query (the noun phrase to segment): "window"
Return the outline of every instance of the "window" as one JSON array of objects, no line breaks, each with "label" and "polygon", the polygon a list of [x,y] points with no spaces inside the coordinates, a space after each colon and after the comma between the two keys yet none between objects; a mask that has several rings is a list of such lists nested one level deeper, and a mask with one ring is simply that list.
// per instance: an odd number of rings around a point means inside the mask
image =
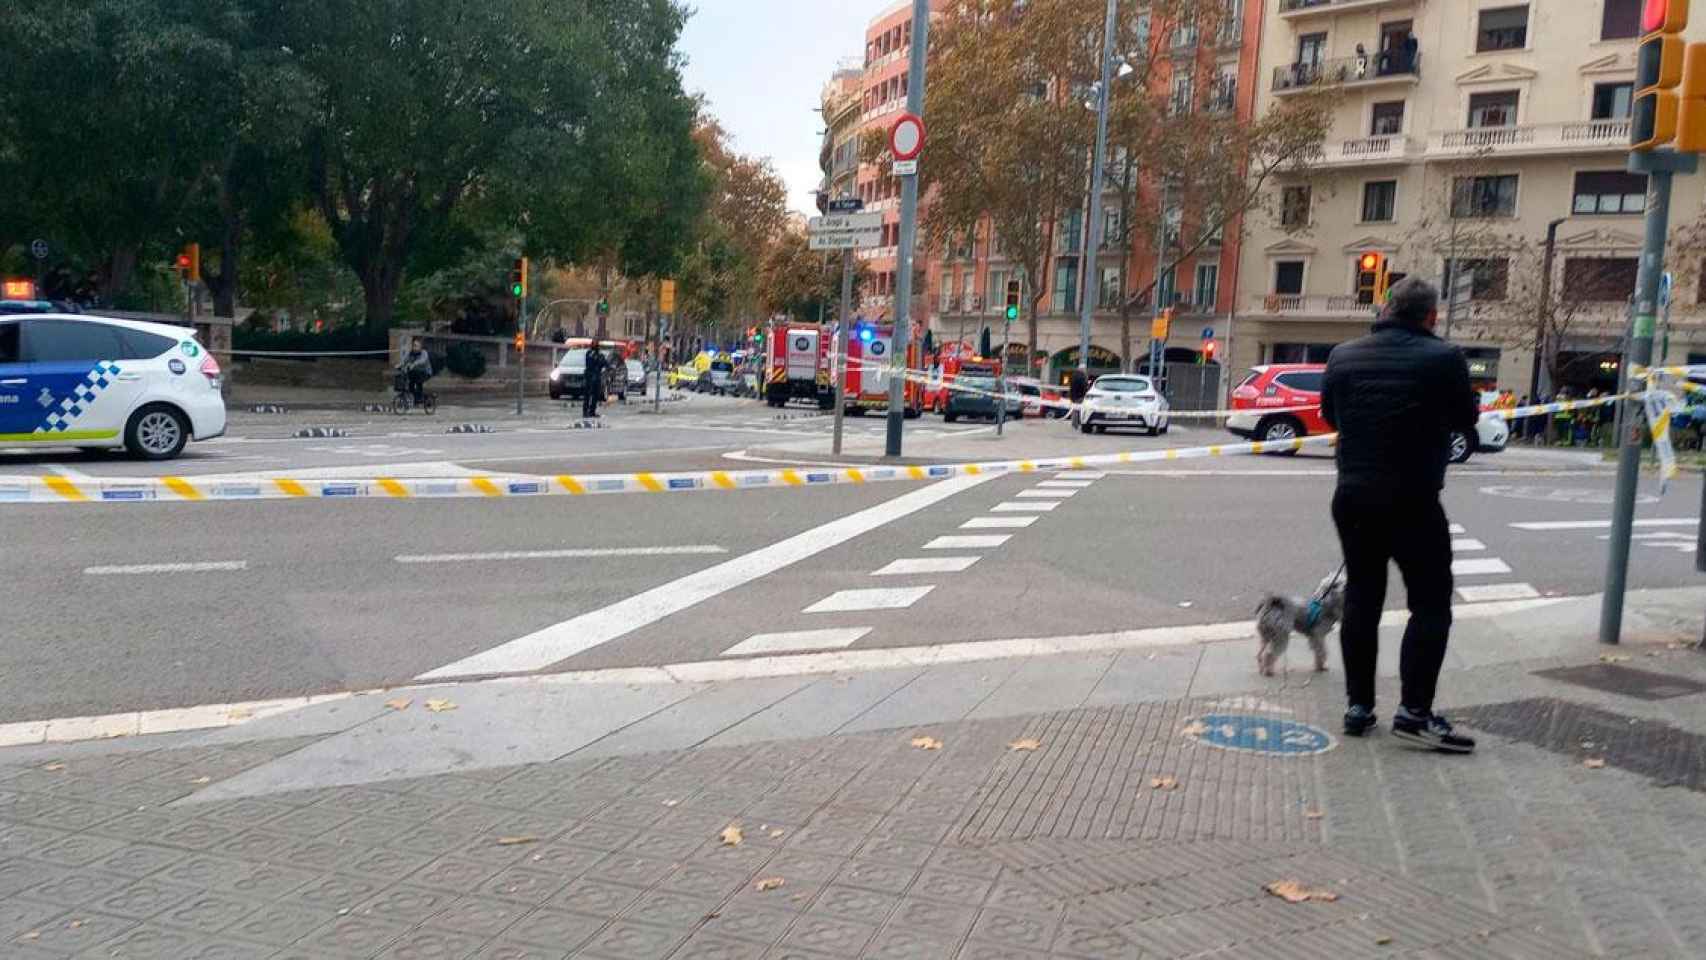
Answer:
[{"label": "window", "polygon": [[1466,177],[1455,178],[1453,184],[1452,216],[1462,218],[1510,217],[1515,215],[1518,180],[1517,174],[1505,175]]},{"label": "window", "polygon": [[1639,35],[1639,23],[1642,0],[1604,0],[1602,19],[1601,40],[1608,40],[1634,38]]},{"label": "window", "polygon": [[1113,309],[1119,307],[1121,295],[1120,268],[1116,266],[1103,266],[1100,271],[1100,282],[1098,300],[1098,307],[1106,309]]},{"label": "window", "polygon": [[10,323],[0,323],[0,364],[11,364],[18,363],[20,358],[19,331],[21,324],[14,322]]},{"label": "window", "polygon": [[1194,288],[1194,305],[1200,309],[1208,311],[1214,310],[1218,299],[1218,276],[1219,268],[1217,264],[1198,264],[1195,269]]},{"label": "window", "polygon": [[1327,33],[1316,33],[1299,36],[1298,47],[1297,64],[1306,67],[1318,67],[1325,59],[1327,40]]},{"label": "window", "polygon": [[1062,221],[1058,248],[1062,253],[1077,254],[1083,247],[1084,219],[1082,210],[1075,209],[1070,211]]},{"label": "window", "polygon": [[1518,91],[1498,91],[1500,92],[1472,94],[1469,101],[1468,128],[1506,127],[1515,125],[1517,121]]},{"label": "window", "polygon": [[1368,182],[1364,184],[1361,219],[1365,222],[1392,222],[1395,218],[1396,181],[1392,180]]},{"label": "window", "polygon": [[975,288],[975,268],[969,268],[962,276],[962,296],[960,306],[960,313],[974,311],[976,301]]},{"label": "window", "polygon": [[1193,82],[1190,74],[1184,73],[1173,78],[1171,102],[1170,107],[1173,115],[1181,115],[1188,114],[1192,111],[1193,103]]},{"label": "window", "polygon": [[1160,275],[1157,285],[1157,302],[1161,307],[1172,306],[1178,302],[1178,295],[1176,287],[1177,279],[1177,270],[1175,266]]},{"label": "window", "polygon": [[1373,105],[1370,136],[1381,136],[1398,135],[1402,133],[1405,108],[1405,101],[1378,102]]},{"label": "window", "polygon": [[952,298],[952,277],[944,271],[941,280],[938,311],[944,313],[949,312]]},{"label": "window", "polygon": [[1272,346],[1270,362],[1275,364],[1290,363],[1326,363],[1335,344],[1277,343]]},{"label": "window", "polygon": [[1528,5],[1487,9],[1480,11],[1477,41],[1477,52],[1523,49],[1527,44]]},{"label": "window", "polygon": [[1566,301],[1589,302],[1626,302],[1635,292],[1638,259],[1632,258],[1573,258],[1565,260],[1562,296]]},{"label": "window", "polygon": [[115,329],[123,346],[123,353],[115,359],[153,359],[176,347],[180,341],[173,338],[126,328]]},{"label": "window", "polygon": [[1102,249],[1120,245],[1122,239],[1121,234],[1121,213],[1118,207],[1107,207],[1103,209],[1104,219],[1102,226]]},{"label": "window", "polygon": [[[1469,301],[1498,301],[1506,298],[1509,274],[1509,259],[1502,258],[1461,258],[1455,261],[1447,260],[1445,274],[1445,289],[1448,295],[1457,276],[1469,275],[1470,279],[1466,294]],[[1459,303],[1463,298],[1463,294],[1459,293]]]},{"label": "window", "polygon": [[1076,309],[1076,287],[1078,276],[1078,265],[1076,259],[1069,259],[1064,261],[1057,261],[1055,277],[1054,293],[1051,305],[1055,313],[1073,313]]},{"label": "window", "polygon": [[1299,295],[1303,293],[1304,270],[1304,261],[1278,261],[1275,265],[1275,272],[1274,293],[1278,295]]},{"label": "window", "polygon": [[1182,224],[1183,208],[1175,204],[1167,207],[1163,215],[1163,236],[1164,244],[1168,247],[1180,246],[1182,239]]},{"label": "window", "polygon": [[1633,83],[1605,83],[1595,85],[1593,93],[1592,119],[1626,119],[1630,117],[1631,111]]},{"label": "window", "polygon": [[1006,292],[1007,276],[1006,271],[992,269],[989,273],[988,278],[987,295],[985,299],[985,312],[1004,312],[1006,304]]},{"label": "window", "polygon": [[22,357],[24,362],[46,363],[73,362],[120,359],[124,358],[125,352],[115,328],[101,323],[63,320],[25,320]]},{"label": "window", "polygon": [[1572,210],[1575,215],[1638,214],[1645,212],[1647,181],[1645,176],[1621,171],[1581,172],[1575,175]]},{"label": "window", "polygon": [[1308,185],[1284,187],[1282,191],[1280,221],[1282,226],[1295,228],[1307,226],[1310,215],[1311,189]]},{"label": "window", "polygon": [[[1324,373],[1315,371],[1295,371],[1278,374],[1273,382],[1290,389],[1302,392],[1321,393],[1323,388]],[[1307,362],[1320,362],[1318,361],[1303,361]]]}]

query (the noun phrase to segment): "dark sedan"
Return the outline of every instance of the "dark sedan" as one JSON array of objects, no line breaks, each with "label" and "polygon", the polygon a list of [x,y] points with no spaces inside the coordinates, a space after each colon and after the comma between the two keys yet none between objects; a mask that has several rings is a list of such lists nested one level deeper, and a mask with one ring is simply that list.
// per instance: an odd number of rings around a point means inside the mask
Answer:
[{"label": "dark sedan", "polygon": [[[950,387],[944,409],[944,421],[951,423],[963,417],[996,419],[998,412],[997,400],[998,384],[994,377],[957,377]],[[1008,390],[1006,418],[1016,420],[1022,416],[1022,399],[1019,392]]]}]

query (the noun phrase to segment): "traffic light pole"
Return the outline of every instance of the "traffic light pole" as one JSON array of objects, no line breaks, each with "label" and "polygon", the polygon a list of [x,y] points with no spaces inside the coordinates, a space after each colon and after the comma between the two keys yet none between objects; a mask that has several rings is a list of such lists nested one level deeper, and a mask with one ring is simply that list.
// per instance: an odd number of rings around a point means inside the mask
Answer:
[{"label": "traffic light pole", "polygon": [[516,415],[519,417],[523,415],[526,369],[525,365],[526,311],[526,298],[524,294],[519,300],[518,330],[517,341],[517,378]]},{"label": "traffic light pole", "polygon": [[[890,370],[888,415],[885,454],[890,457],[901,457],[908,367],[908,343],[910,336],[913,256],[917,232],[918,178],[915,174],[902,177],[902,188],[895,319]],[[923,117],[930,14],[930,0],[912,0],[912,22],[913,36],[909,59],[909,85],[906,110],[913,116]]]},{"label": "traffic light pole", "polygon": [[[1628,172],[1648,175],[1650,188],[1645,217],[1645,239],[1638,270],[1633,327],[1624,364],[1632,388],[1638,391],[1633,369],[1651,365],[1659,288],[1663,273],[1673,176],[1678,173],[1693,174],[1699,163],[1695,154],[1639,151],[1630,155]],[[1644,428],[1643,404],[1639,398],[1622,400],[1623,414],[1609,554],[1599,633],[1600,643],[1619,644]]]},{"label": "traffic light pole", "polygon": [[[846,343],[850,320],[853,271],[853,249],[842,249],[842,275],[838,322],[832,348],[832,374],[834,379],[833,392],[834,397],[832,453],[838,457],[842,452],[845,409],[845,389],[847,373]],[[786,345],[783,349],[784,365],[786,362]]]},{"label": "traffic light pole", "polygon": [[1097,121],[1090,187],[1088,249],[1084,252],[1085,264],[1083,288],[1080,292],[1080,369],[1088,374],[1093,312],[1095,301],[1092,297],[1092,285],[1099,296],[1100,290],[1099,249],[1104,239],[1101,204],[1104,185],[1114,52],[1114,35],[1117,11],[1117,0],[1107,0],[1097,105]]}]

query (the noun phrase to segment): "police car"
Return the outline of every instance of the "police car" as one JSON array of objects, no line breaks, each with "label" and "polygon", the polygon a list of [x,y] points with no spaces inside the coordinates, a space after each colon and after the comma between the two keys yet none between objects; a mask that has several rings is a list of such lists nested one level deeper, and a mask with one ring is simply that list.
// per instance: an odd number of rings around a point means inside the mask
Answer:
[{"label": "police car", "polygon": [[189,440],[204,440],[223,435],[226,425],[219,364],[186,330],[168,325],[70,314],[0,315],[0,447],[74,447],[82,449],[123,448],[143,460],[165,460],[177,457]]}]

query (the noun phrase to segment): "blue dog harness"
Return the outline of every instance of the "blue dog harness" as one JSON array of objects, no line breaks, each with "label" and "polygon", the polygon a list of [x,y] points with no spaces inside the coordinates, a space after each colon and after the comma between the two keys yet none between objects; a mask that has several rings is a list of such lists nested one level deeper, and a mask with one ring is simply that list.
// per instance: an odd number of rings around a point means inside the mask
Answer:
[{"label": "blue dog harness", "polygon": [[1344,571],[1344,567],[1342,563],[1331,579],[1312,596],[1308,604],[1303,630],[1306,632],[1314,629],[1318,624],[1324,612],[1324,603],[1325,597],[1337,584]]}]

